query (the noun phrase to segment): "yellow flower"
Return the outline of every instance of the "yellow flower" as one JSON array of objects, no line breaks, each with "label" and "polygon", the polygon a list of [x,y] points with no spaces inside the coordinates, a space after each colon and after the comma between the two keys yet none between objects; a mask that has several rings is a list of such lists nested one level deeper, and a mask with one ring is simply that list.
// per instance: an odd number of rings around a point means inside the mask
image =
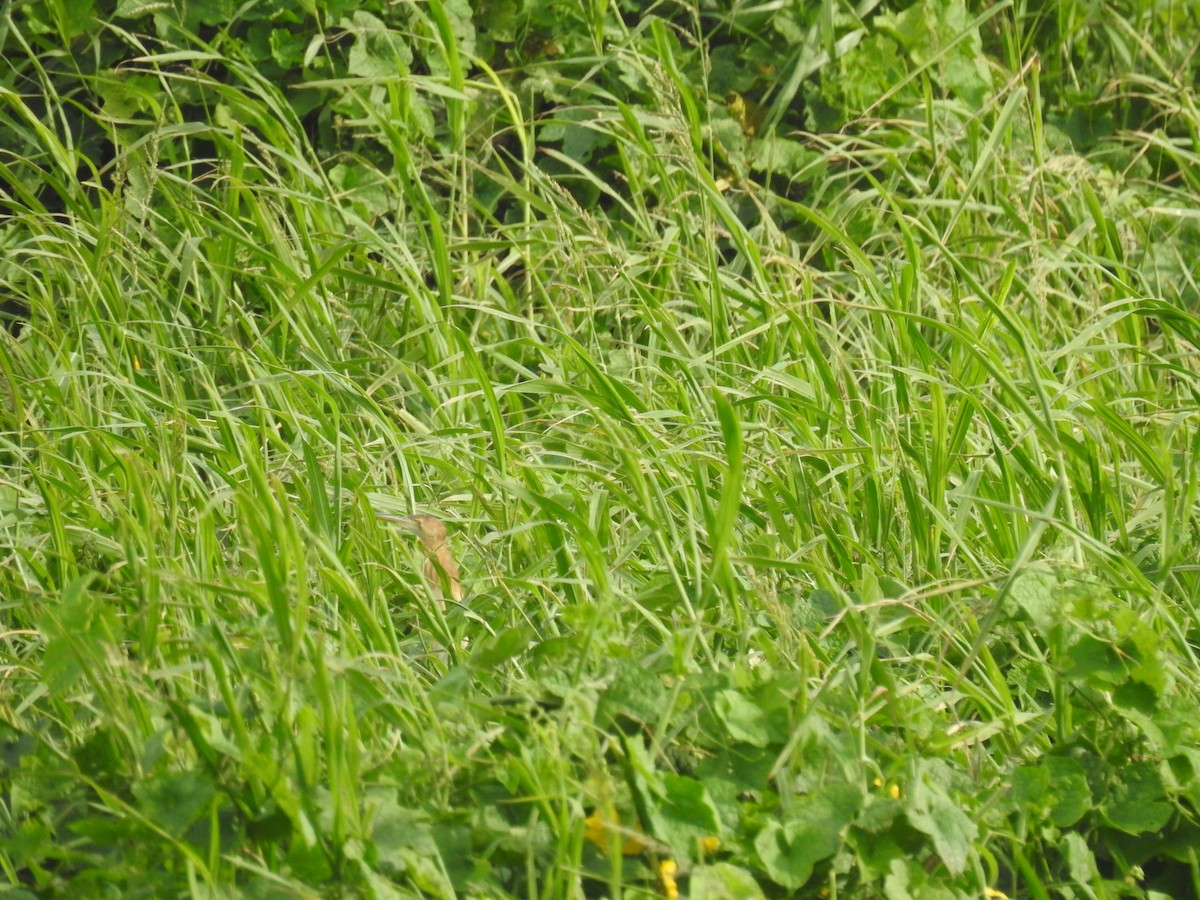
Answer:
[{"label": "yellow flower", "polygon": [[730,91],[725,98],[727,108],[731,115],[738,123],[745,137],[754,137],[764,118],[764,111],[756,104],[735,91]]},{"label": "yellow flower", "polygon": [[698,845],[699,849],[702,854],[710,854],[715,852],[720,849],[721,845],[720,839],[714,836],[706,836],[698,839]]},{"label": "yellow flower", "polygon": [[611,834],[615,832],[626,835],[621,847],[621,854],[626,855],[635,855],[645,850],[647,845],[636,832],[621,827],[619,821],[607,822],[597,810],[585,819],[585,839],[591,842],[601,850],[607,853],[611,846]]},{"label": "yellow flower", "polygon": [[672,860],[668,859],[662,861],[659,865],[659,873],[666,897],[670,900],[678,900],[679,894],[678,887],[674,876],[678,868],[676,863]]},{"label": "yellow flower", "polygon": [[584,835],[585,839],[602,848],[606,848],[606,828],[603,820],[599,813],[594,813],[585,819],[585,831]]},{"label": "yellow flower", "polygon": [[[886,793],[893,799],[899,799],[902,794],[897,783],[891,783],[886,786]],[[885,784],[881,778],[877,777],[871,782],[875,788],[883,788]]]},{"label": "yellow flower", "polygon": [[984,895],[991,900],[1009,900],[1008,896],[1001,891],[988,887],[990,888],[985,888]]}]

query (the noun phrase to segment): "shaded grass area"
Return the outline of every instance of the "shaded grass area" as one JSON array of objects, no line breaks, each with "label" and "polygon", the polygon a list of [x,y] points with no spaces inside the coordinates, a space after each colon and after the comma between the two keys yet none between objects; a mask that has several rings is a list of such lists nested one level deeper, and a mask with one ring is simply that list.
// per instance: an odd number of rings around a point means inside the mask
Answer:
[{"label": "shaded grass area", "polygon": [[[558,106],[533,110],[506,78],[446,54],[446,74],[426,78],[452,99],[443,143],[415,140],[405,78],[345,79],[343,91],[373,96],[352,124],[370,145],[359,157],[322,158],[281,87],[232,56],[210,77],[210,45],[138,58],[164,98],[212,105],[205,121],[160,120],[101,172],[72,141],[63,97],[6,91],[3,124],[28,136],[26,151],[6,154],[0,277],[23,322],[3,339],[0,522],[2,620],[0,866],[10,893],[134,896],[818,896],[1184,896],[1197,888],[1196,596],[1200,595],[1200,332],[1194,279],[1195,111],[1176,71],[1114,74],[1153,114],[1084,155],[1045,114],[1031,20],[1012,17],[977,105],[934,89],[937,64],[910,63],[912,97],[823,133],[790,134],[803,156],[732,120],[725,100],[686,78],[689,45],[664,23],[620,31],[591,56],[563,61]],[[375,516],[430,512],[449,524],[468,597],[441,612],[421,578],[420,549]],[[538,139],[582,127],[606,152],[594,166]],[[620,67],[640,93],[629,103],[571,69]],[[12,65],[37,83],[37,55]]]}]

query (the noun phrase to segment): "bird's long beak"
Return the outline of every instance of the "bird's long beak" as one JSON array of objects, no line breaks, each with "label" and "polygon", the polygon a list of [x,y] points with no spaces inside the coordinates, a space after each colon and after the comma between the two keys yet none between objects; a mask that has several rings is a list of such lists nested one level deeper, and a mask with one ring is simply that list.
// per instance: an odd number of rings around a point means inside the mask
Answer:
[{"label": "bird's long beak", "polygon": [[402,528],[410,533],[421,534],[421,525],[415,516],[398,516],[376,513],[376,518],[380,520],[397,524]]}]

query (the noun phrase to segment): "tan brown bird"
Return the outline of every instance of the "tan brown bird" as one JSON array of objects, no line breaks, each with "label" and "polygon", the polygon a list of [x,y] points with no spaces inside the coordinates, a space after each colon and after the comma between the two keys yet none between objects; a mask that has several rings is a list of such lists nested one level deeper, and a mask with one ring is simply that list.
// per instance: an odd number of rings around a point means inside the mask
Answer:
[{"label": "tan brown bird", "polygon": [[445,608],[445,599],[448,595],[457,603],[461,603],[463,599],[459,568],[451,552],[448,535],[444,525],[438,518],[425,514],[398,516],[376,514],[379,519],[397,524],[405,530],[419,536],[426,559],[423,569],[423,574],[441,608]]}]

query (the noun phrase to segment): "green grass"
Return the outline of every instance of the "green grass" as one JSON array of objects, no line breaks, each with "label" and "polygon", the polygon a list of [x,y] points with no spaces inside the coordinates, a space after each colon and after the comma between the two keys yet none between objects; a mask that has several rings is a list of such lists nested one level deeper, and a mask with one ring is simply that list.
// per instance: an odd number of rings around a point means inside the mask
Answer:
[{"label": "green grass", "polygon": [[[153,101],[91,112],[44,67],[29,21],[8,19],[5,40],[31,42],[0,87],[0,126],[25,142],[0,156],[0,287],[24,323],[0,339],[0,893],[17,896],[512,897],[689,896],[1160,897],[1200,892],[1200,707],[1196,655],[1200,582],[1200,296],[1196,285],[1195,60],[1170,55],[1197,27],[1186,15],[1124,10],[1100,47],[1082,44],[1086,4],[1060,3],[1057,25],[1017,8],[995,10],[981,26],[992,86],[977,106],[942,88],[958,43],[917,59],[893,97],[823,133],[745,136],[694,70],[696,49],[679,20],[624,23],[598,3],[563,54],[535,73],[545,104],[451,40],[455,18],[430,3],[429,75],[328,78],[363,114],[336,122],[358,142],[334,158],[317,152],[287,90],[219,41],[144,46],[128,65]],[[1038,67],[1061,75],[1085,57],[1110,61],[1108,96],[1135,98],[1140,121],[1078,150]],[[441,612],[421,581],[419,548],[375,515],[432,512],[449,524],[468,599]],[[72,129],[81,109],[115,139],[107,169]],[[437,140],[424,136],[417,96],[437,104]],[[790,102],[783,82],[765,116],[778,122]],[[629,97],[598,75],[618,68]],[[1132,37],[1153,25],[1159,46]]]}]

